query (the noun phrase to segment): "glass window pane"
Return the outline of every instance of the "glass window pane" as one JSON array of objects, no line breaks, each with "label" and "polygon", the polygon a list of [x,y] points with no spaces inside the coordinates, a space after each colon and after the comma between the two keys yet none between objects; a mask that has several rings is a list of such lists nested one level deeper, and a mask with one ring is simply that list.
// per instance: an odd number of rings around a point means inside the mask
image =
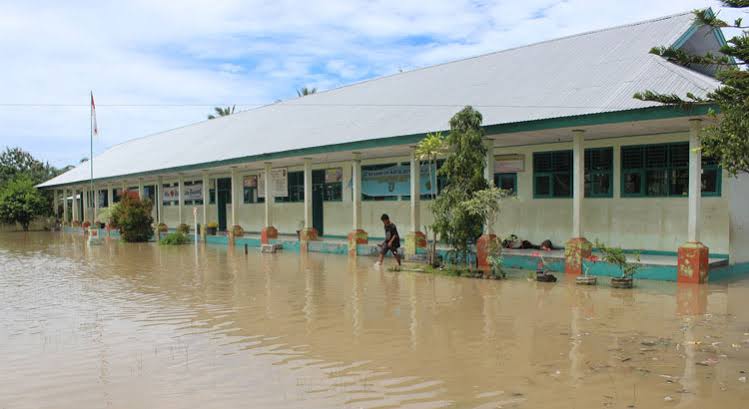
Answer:
[{"label": "glass window pane", "polygon": [[703,193],[718,193],[718,169],[704,169],[702,174],[701,181],[701,189]]},{"label": "glass window pane", "polygon": [[592,175],[591,182],[591,186],[593,195],[600,196],[604,196],[610,194],[611,185],[610,174],[606,173],[598,173]]},{"label": "glass window pane", "polygon": [[516,179],[514,175],[502,175],[500,178],[498,187],[505,190],[509,190],[513,192],[517,191],[516,190],[515,181]]},{"label": "glass window pane", "polygon": [[671,172],[670,190],[670,194],[676,196],[688,196],[688,182],[689,180],[688,169],[673,169]]},{"label": "glass window pane", "polygon": [[646,171],[646,194],[649,196],[667,196],[668,194],[667,174],[666,170],[650,170]]},{"label": "glass window pane", "polygon": [[571,179],[570,174],[557,173],[553,177],[553,197],[570,197],[572,192],[571,183]]},{"label": "glass window pane", "polygon": [[551,190],[550,189],[550,184],[551,180],[550,176],[543,175],[545,176],[536,176],[535,181],[535,187],[536,189],[535,194],[538,196],[546,196],[550,195]]}]

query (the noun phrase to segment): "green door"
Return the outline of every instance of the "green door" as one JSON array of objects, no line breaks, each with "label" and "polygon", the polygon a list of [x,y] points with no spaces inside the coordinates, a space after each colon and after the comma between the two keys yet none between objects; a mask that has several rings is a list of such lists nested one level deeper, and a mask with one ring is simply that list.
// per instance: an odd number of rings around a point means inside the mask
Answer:
[{"label": "green door", "polygon": [[324,224],[323,219],[323,205],[325,193],[325,170],[314,170],[312,173],[312,184],[313,188],[312,197],[312,224],[319,236],[323,236],[324,233],[323,228]]},{"label": "green door", "polygon": [[218,211],[218,229],[221,231],[227,231],[226,205],[231,203],[231,178],[222,178],[217,180],[216,202]]}]

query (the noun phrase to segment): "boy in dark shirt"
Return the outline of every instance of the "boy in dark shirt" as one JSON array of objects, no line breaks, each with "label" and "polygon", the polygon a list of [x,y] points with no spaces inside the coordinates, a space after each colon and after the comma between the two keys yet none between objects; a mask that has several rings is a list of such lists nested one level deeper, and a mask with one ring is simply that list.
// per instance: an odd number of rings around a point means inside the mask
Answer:
[{"label": "boy in dark shirt", "polygon": [[377,263],[381,265],[387,252],[390,251],[396,260],[399,267],[401,264],[401,260],[398,251],[400,244],[399,235],[395,224],[391,222],[387,214],[382,214],[381,219],[384,225],[385,235],[385,240],[381,245],[379,259]]}]

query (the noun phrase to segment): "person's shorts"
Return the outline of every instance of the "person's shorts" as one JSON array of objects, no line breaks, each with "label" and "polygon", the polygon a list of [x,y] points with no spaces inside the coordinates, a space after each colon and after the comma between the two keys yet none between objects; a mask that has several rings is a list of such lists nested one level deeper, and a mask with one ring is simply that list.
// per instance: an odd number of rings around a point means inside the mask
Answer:
[{"label": "person's shorts", "polygon": [[380,246],[380,254],[385,255],[386,255],[389,250],[394,256],[397,255],[398,255],[398,248],[393,246],[394,247],[385,246],[387,245],[384,245]]}]

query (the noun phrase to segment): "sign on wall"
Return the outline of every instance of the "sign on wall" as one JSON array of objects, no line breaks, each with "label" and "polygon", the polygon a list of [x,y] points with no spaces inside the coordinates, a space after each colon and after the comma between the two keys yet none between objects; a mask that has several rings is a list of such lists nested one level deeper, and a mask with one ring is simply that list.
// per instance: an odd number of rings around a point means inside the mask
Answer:
[{"label": "sign on wall", "polygon": [[163,192],[163,202],[179,202],[179,189],[177,185],[172,186],[163,186],[162,190]]},{"label": "sign on wall", "polygon": [[325,170],[325,183],[341,183],[343,179],[343,173],[342,168],[331,168]]},{"label": "sign on wall", "polygon": [[[399,196],[410,195],[410,165],[394,165],[386,168],[362,170],[362,193],[369,196]],[[420,194],[428,194],[432,192],[432,184],[429,179],[429,167],[423,164],[420,168]],[[436,171],[433,166],[432,179],[436,180]]]},{"label": "sign on wall", "polygon": [[[271,183],[270,188],[271,194],[275,197],[288,197],[288,172],[286,168],[280,169],[271,169]],[[263,171],[263,174],[259,175],[257,184],[258,186],[258,197],[265,197],[265,176]]]},{"label": "sign on wall", "polygon": [[524,155],[514,154],[512,155],[501,155],[495,156],[495,173],[515,173],[524,171]]},{"label": "sign on wall", "polygon": [[202,181],[192,183],[191,185],[184,185],[183,189],[184,201],[194,201],[203,199],[202,190],[203,184],[202,186]]}]

